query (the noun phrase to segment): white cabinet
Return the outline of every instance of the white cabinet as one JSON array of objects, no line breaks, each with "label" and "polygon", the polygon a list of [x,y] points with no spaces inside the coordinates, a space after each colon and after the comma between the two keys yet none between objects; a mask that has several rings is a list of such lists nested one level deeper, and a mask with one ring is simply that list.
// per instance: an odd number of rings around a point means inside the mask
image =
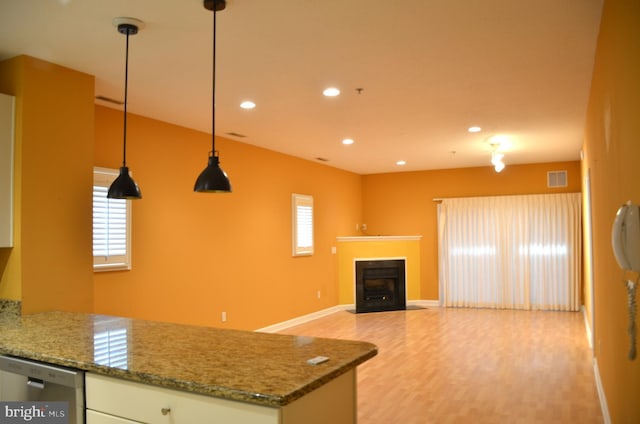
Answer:
[{"label": "white cabinet", "polygon": [[139,424],[139,422],[130,420],[107,414],[90,410],[86,410],[86,422],[93,424]]},{"label": "white cabinet", "polygon": [[14,125],[15,121],[14,102],[14,97],[0,93],[0,247],[13,247],[13,209],[14,165]]},{"label": "white cabinet", "polygon": [[123,424],[130,423],[179,424],[205,423],[210,424],[293,424],[297,423],[314,424],[351,424],[356,423],[355,370],[352,370],[303,397],[281,408],[271,407],[195,394],[88,373],[85,379],[86,401],[86,424]]},{"label": "white cabinet", "polygon": [[236,402],[127,381],[99,375],[87,374],[85,380],[87,419],[87,424],[98,424],[110,422],[97,420],[89,411],[95,411],[120,417],[135,421],[158,424],[205,423],[277,423],[278,409],[249,404]]}]

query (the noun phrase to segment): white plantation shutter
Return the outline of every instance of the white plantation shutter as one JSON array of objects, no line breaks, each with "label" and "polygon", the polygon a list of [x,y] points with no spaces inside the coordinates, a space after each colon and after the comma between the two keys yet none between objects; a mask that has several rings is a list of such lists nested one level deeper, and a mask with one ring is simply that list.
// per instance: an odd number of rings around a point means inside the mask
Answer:
[{"label": "white plantation shutter", "polygon": [[292,231],[293,235],[292,242],[292,254],[295,256],[308,255],[312,255],[314,247],[313,232],[313,197],[308,195],[292,194]]},{"label": "white plantation shutter", "polygon": [[125,199],[110,199],[106,198],[109,187],[118,174],[117,170],[102,168],[94,168],[93,203],[93,248],[94,270],[99,271],[130,269],[130,201]]}]

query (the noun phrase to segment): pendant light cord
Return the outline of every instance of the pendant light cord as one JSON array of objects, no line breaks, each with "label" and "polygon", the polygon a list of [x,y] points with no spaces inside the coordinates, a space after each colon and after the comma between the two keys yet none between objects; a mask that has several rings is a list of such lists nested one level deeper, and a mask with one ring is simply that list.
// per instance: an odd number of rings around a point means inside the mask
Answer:
[{"label": "pendant light cord", "polygon": [[127,131],[127,115],[128,93],[128,69],[129,47],[129,36],[132,30],[128,28],[126,30],[126,55],[125,66],[124,103],[124,126],[123,149],[123,167],[126,167],[126,153]]},{"label": "pendant light cord", "polygon": [[212,156],[216,156],[215,145],[215,111],[216,89],[216,13],[216,8],[214,2],[213,11],[213,53],[212,76],[213,74],[212,83]]}]

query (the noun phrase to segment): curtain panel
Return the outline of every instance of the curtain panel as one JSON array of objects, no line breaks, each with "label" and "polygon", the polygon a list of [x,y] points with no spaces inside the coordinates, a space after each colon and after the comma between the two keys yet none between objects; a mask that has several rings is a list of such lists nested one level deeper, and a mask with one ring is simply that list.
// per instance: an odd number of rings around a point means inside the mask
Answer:
[{"label": "curtain panel", "polygon": [[581,195],[577,193],[460,198],[444,199],[438,208],[439,278],[443,306],[578,311],[580,306],[581,250]]}]

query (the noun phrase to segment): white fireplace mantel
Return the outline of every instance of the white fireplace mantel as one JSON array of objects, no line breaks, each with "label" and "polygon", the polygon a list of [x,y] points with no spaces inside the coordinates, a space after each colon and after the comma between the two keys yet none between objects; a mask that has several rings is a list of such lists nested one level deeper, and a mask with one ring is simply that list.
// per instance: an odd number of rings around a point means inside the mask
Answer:
[{"label": "white fireplace mantel", "polygon": [[423,237],[420,235],[409,235],[405,236],[341,236],[337,237],[337,242],[356,242],[379,241],[402,241],[419,240]]}]

